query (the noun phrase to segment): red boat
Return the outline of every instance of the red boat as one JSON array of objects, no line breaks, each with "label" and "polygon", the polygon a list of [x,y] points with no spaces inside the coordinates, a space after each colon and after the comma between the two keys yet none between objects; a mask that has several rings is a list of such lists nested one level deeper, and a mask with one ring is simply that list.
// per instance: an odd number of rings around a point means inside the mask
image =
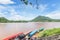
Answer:
[{"label": "red boat", "polygon": [[25,38],[27,35],[29,40],[33,35],[37,34],[35,33],[39,33],[39,32],[44,30],[44,28],[41,28],[37,29],[33,31],[31,31],[25,34],[22,32],[21,32],[17,34],[12,35],[3,39],[4,40],[15,40],[15,38],[18,38],[20,40],[20,39],[24,39],[25,40]]},{"label": "red boat", "polygon": [[2,40],[12,40],[18,36],[19,35],[24,34],[21,32],[16,34],[15,34],[7,37]]}]

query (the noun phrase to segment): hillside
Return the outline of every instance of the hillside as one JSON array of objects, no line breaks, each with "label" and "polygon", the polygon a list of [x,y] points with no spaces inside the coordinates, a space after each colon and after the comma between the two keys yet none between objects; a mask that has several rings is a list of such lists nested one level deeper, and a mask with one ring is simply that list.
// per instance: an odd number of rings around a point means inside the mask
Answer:
[{"label": "hillside", "polygon": [[47,17],[43,16],[39,16],[30,21],[35,22],[60,22],[60,19],[54,19]]},{"label": "hillside", "polygon": [[19,20],[13,21],[15,20],[9,20],[3,17],[0,17],[0,23],[3,23],[12,22],[10,23],[15,22],[60,22],[60,19],[52,19],[48,17],[43,16],[39,16],[35,18],[34,19],[29,21],[23,20]]},{"label": "hillside", "polygon": [[8,19],[4,18],[5,17],[0,17],[0,22],[4,23],[2,22],[8,22]]},{"label": "hillside", "polygon": [[0,23],[9,23],[7,22],[11,23],[15,22],[13,23],[20,22],[27,22],[29,21],[21,20],[16,21],[12,20],[9,20],[3,17],[0,17]]}]

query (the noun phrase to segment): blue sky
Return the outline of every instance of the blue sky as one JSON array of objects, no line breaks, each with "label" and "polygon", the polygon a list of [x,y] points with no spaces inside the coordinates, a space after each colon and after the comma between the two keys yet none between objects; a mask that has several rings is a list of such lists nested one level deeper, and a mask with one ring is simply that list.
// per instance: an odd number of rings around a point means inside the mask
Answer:
[{"label": "blue sky", "polygon": [[45,16],[55,19],[60,19],[60,0],[38,0],[39,5],[39,9],[36,9],[36,0],[28,0],[28,1],[33,3],[33,6],[29,5],[31,4],[26,5],[24,4],[19,0],[0,0],[0,17],[4,17],[10,20],[30,20],[35,18],[36,17],[42,15],[40,16]]}]

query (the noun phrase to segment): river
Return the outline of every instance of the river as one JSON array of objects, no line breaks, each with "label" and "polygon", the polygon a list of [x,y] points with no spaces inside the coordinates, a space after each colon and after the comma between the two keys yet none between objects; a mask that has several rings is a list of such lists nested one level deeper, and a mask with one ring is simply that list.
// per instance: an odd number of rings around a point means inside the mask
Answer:
[{"label": "river", "polygon": [[27,32],[37,29],[41,27],[44,27],[45,29],[56,28],[60,28],[60,22],[30,22],[26,23],[0,23],[0,40],[1,40],[6,37],[10,35],[15,34],[21,32]]}]

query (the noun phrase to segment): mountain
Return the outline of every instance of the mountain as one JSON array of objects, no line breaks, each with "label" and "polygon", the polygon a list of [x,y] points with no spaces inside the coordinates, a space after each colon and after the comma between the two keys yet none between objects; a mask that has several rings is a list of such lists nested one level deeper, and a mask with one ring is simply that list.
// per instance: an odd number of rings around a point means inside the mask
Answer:
[{"label": "mountain", "polygon": [[0,22],[4,23],[2,22],[8,22],[8,19],[4,18],[5,17],[0,17]]},{"label": "mountain", "polygon": [[11,23],[22,22],[27,22],[29,21],[21,20],[16,21],[12,20],[9,20],[4,17],[0,17],[0,23],[9,23],[7,22]]},{"label": "mountain", "polygon": [[60,22],[60,19],[54,19],[47,17],[43,16],[39,16],[30,21],[35,22]]},{"label": "mountain", "polygon": [[0,17],[0,23],[7,23],[7,22],[11,23],[15,23],[18,22],[16,23],[21,22],[60,22],[60,19],[54,19],[47,17],[43,16],[39,16],[35,18],[34,19],[29,21],[23,20],[13,21],[15,20],[9,20],[3,17]]}]

